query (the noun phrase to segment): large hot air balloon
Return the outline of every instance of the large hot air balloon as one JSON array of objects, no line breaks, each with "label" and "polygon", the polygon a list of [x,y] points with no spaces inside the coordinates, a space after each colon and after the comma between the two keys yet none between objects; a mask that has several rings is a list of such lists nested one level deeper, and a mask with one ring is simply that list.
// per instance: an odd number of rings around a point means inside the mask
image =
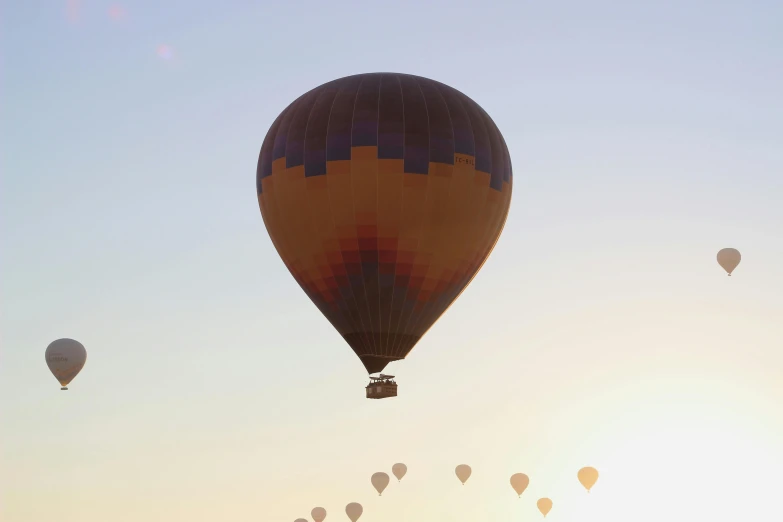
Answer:
[{"label": "large hot air balloon", "polygon": [[548,498],[540,498],[537,502],[537,507],[545,518],[552,508],[553,504],[552,500]]},{"label": "large hot air balloon", "polygon": [[380,497],[384,489],[388,486],[390,479],[386,473],[382,472],[378,472],[373,474],[371,478],[371,482],[373,486],[378,492]]},{"label": "large hot air balloon", "polygon": [[741,255],[739,251],[733,248],[724,248],[719,251],[717,255],[717,260],[720,266],[726,271],[729,276],[731,276],[733,272],[741,261]]},{"label": "large hot air balloon", "polygon": [[400,481],[404,477],[407,472],[407,466],[403,463],[397,463],[392,466],[392,471],[395,477]]},{"label": "large hot air balloon", "polygon": [[599,477],[599,473],[595,468],[591,467],[582,467],[578,472],[577,476],[579,481],[588,492],[589,493],[591,489],[595,484]]},{"label": "large hot air balloon", "polygon": [[321,507],[314,507],[311,512],[311,516],[315,522],[323,522],[328,514],[325,509]]},{"label": "large hot air balloon", "polygon": [[46,362],[50,370],[61,385],[61,390],[68,390],[67,386],[79,373],[85,365],[87,356],[86,351],[83,345],[77,341],[66,338],[56,340],[49,344],[46,350],[45,355]]},{"label": "large hot air balloon", "polygon": [[348,504],[345,509],[347,515],[352,522],[356,522],[361,516],[363,512],[363,507],[358,503],[354,502]]},{"label": "large hot air balloon", "polygon": [[458,478],[461,482],[464,485],[471,475],[473,470],[468,465],[462,464],[455,467],[455,473]]},{"label": "large hot air balloon", "polygon": [[257,195],[265,226],[279,255],[300,286],[358,356],[369,374],[380,373],[390,362],[403,359],[470,282],[490,254],[504,227],[512,193],[512,168],[507,146],[495,123],[481,107],[461,92],[436,81],[406,74],[376,73],[350,76],[328,82],[300,96],[276,118],[262,144],[257,169]]},{"label": "large hot air balloon", "polygon": [[525,491],[529,484],[529,477],[525,474],[521,473],[517,473],[512,475],[510,479],[510,483],[512,487],[519,496]]}]

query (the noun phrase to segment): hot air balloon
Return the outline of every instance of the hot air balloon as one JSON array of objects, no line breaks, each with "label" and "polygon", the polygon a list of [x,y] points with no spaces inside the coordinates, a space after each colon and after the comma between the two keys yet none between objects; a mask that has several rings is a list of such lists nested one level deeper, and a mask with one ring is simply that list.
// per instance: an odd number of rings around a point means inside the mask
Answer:
[{"label": "hot air balloon", "polygon": [[397,463],[392,466],[392,471],[394,475],[398,480],[398,483],[404,477],[407,472],[407,466],[403,463]]},{"label": "hot air balloon", "polygon": [[525,474],[521,473],[517,473],[511,476],[510,481],[512,487],[519,496],[525,491],[529,484],[529,477]]},{"label": "hot air balloon", "polygon": [[[371,73],[346,77],[326,83],[298,97],[273,122],[261,146],[256,176],[258,201],[265,226],[281,259],[300,286],[353,350],[369,374],[379,373],[391,362],[403,359],[468,285],[494,248],[506,221],[513,185],[510,155],[503,137],[490,116],[468,96],[439,82],[416,76],[392,73]],[[383,390],[369,398],[393,397]]]},{"label": "hot air balloon", "polygon": [[552,508],[553,504],[549,498],[540,498],[537,502],[537,507],[545,518]]},{"label": "hot air balloon", "polygon": [[61,390],[68,390],[67,386],[79,373],[85,365],[87,356],[86,351],[83,345],[77,341],[66,338],[56,340],[49,344],[46,350],[45,355],[46,362],[50,370],[61,385]]},{"label": "hot air balloon", "polygon": [[741,255],[739,251],[733,248],[724,248],[717,253],[717,260],[720,266],[726,271],[729,276],[731,276],[733,272],[741,261]]},{"label": "hot air balloon", "polygon": [[577,475],[579,481],[585,488],[589,493],[591,489],[595,484],[599,477],[599,473],[595,468],[591,467],[584,467],[579,470]]},{"label": "hot air balloon", "polygon": [[294,521],[295,522],[309,522],[305,519],[303,518],[299,518]]},{"label": "hot air balloon", "polygon": [[353,502],[348,504],[345,509],[346,513],[348,517],[352,522],[356,522],[361,516],[363,512],[363,507],[358,503]]},{"label": "hot air balloon", "polygon": [[315,522],[323,522],[327,515],[327,513],[325,509],[321,507],[314,507],[311,512],[311,516]]},{"label": "hot air balloon", "polygon": [[388,486],[390,479],[386,473],[382,472],[378,472],[373,474],[371,478],[371,482],[373,486],[378,492],[380,497],[385,488]]},{"label": "hot air balloon", "polygon": [[460,481],[464,485],[471,475],[472,471],[469,465],[462,464],[455,467],[455,473]]}]

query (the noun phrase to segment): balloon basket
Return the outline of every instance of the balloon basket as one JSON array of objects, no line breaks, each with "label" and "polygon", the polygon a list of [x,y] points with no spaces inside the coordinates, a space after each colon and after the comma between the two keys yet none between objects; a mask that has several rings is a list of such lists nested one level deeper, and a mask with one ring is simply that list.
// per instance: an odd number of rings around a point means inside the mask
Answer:
[{"label": "balloon basket", "polygon": [[61,391],[66,391],[69,389],[66,387],[61,387]]},{"label": "balloon basket", "polygon": [[366,391],[366,398],[371,399],[380,399],[398,396],[397,395],[397,383],[393,380],[394,376],[381,375],[380,377],[371,377],[371,382],[365,387]]}]

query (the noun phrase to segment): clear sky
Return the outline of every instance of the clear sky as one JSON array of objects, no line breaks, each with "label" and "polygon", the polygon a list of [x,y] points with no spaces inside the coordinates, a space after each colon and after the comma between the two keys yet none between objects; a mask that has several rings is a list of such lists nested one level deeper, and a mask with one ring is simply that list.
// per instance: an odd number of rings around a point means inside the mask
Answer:
[{"label": "clear sky", "polygon": [[[344,505],[355,500],[366,507],[361,522],[538,520],[535,499],[547,495],[555,501],[548,522],[772,520],[783,516],[783,300],[783,3],[774,1],[669,0],[659,1],[317,1],[257,2],[185,0],[128,2],[113,10],[111,2],[6,1],[2,13],[2,184],[0,190],[2,297],[0,372],[0,517],[5,522],[292,521],[323,505],[330,521],[345,520]],[[366,373],[360,362],[287,273],[265,230],[255,196],[255,169],[261,142],[276,115],[301,93],[334,78],[373,70],[414,73],[454,86],[484,107],[504,134],[514,164],[514,193],[505,232],[479,276],[404,361],[389,365],[401,386],[397,400],[365,400]],[[80,340],[88,350],[88,364],[64,393],[43,361],[47,343],[62,336]],[[378,498],[368,479],[401,460],[409,474]],[[740,249],[744,260],[730,279],[714,261],[717,250],[729,246]],[[587,464],[599,468],[602,478],[589,496],[576,481],[576,471]],[[529,490],[518,500],[507,481],[515,471],[531,475]],[[474,474],[463,488],[452,471],[460,462],[472,465]]]}]

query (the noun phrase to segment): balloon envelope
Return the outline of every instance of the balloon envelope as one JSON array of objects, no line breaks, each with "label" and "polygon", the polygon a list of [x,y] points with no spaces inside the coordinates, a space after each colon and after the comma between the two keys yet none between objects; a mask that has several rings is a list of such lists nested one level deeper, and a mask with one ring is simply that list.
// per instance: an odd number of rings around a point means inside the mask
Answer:
[{"label": "balloon envelope", "polygon": [[519,496],[525,491],[529,484],[529,478],[526,474],[518,473],[511,476],[510,481],[512,487]]},{"label": "balloon envelope", "polygon": [[597,481],[599,476],[598,472],[595,468],[591,467],[583,467],[578,472],[578,479],[588,492],[590,492],[590,489],[594,486]]},{"label": "balloon envelope", "polygon": [[299,518],[294,521],[295,522],[309,522],[305,519],[303,518]]},{"label": "balloon envelope", "polygon": [[458,478],[462,483],[464,485],[471,475],[472,471],[469,465],[462,464],[455,467],[455,472]]},{"label": "balloon envelope", "polygon": [[83,345],[77,341],[70,339],[65,338],[56,340],[49,344],[46,350],[45,355],[46,362],[50,370],[61,385],[65,389],[70,382],[76,377],[85,365],[87,356],[86,351]]},{"label": "balloon envelope", "polygon": [[552,501],[548,498],[542,498],[537,501],[537,507],[544,517],[549,513],[553,505]]},{"label": "balloon envelope", "polygon": [[358,503],[352,502],[354,503],[349,503],[346,507],[346,513],[349,518],[352,522],[357,522],[363,512],[363,507]]},{"label": "balloon envelope", "polygon": [[724,248],[717,253],[717,260],[721,267],[730,275],[731,275],[741,261],[741,255],[739,251],[733,248]]},{"label": "balloon envelope", "polygon": [[327,514],[325,509],[321,507],[314,507],[311,512],[311,516],[315,522],[321,522],[325,519]]},{"label": "balloon envelope", "polygon": [[386,473],[382,472],[378,472],[373,474],[371,478],[371,482],[374,487],[378,492],[380,496],[385,488],[388,486],[390,479]]},{"label": "balloon envelope", "polygon": [[405,358],[421,338],[468,285],[494,248],[506,221],[513,185],[510,155],[502,134],[488,114],[475,102],[454,88],[422,77],[392,73],[372,73],[344,77],[319,86],[296,99],[273,122],[261,146],[256,177],[258,203],[267,230],[276,249],[292,276],[353,350],[370,374],[382,371],[389,362]]},{"label": "balloon envelope", "polygon": [[404,477],[407,472],[407,466],[403,463],[397,463],[392,466],[392,471],[395,477],[400,481]]}]

